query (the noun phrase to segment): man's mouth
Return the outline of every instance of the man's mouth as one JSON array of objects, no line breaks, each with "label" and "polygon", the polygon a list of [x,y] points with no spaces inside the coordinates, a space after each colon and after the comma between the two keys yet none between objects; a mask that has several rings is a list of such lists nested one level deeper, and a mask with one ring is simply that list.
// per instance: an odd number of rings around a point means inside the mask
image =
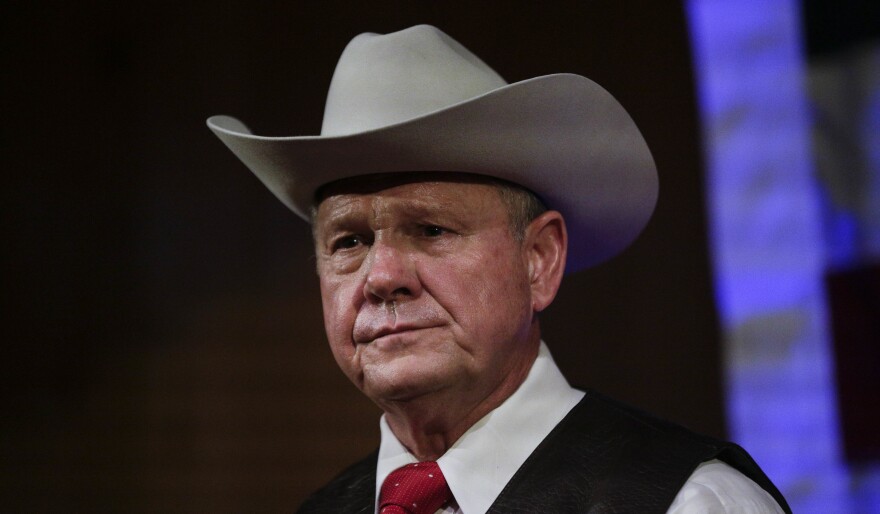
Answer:
[{"label": "man's mouth", "polygon": [[354,340],[356,344],[368,344],[390,336],[406,334],[435,327],[432,325],[399,323],[393,326],[385,325],[369,329],[364,331],[355,331]]}]

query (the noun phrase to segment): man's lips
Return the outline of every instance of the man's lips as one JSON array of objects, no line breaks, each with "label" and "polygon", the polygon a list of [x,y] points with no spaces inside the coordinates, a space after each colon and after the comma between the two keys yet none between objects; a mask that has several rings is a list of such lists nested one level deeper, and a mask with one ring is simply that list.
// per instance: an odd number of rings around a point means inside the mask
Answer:
[{"label": "man's lips", "polygon": [[399,323],[393,326],[385,325],[374,327],[359,330],[356,326],[353,339],[356,344],[367,344],[387,336],[405,334],[437,327],[437,324],[425,324],[421,323],[417,324]]}]

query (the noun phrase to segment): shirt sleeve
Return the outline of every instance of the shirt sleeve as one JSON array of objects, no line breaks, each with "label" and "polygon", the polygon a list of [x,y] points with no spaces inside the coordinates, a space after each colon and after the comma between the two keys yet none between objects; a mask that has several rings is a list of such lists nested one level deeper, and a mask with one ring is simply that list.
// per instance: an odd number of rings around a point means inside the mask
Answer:
[{"label": "shirt sleeve", "polygon": [[668,511],[669,514],[693,514],[748,513],[762,514],[769,513],[775,514],[784,512],[771,495],[743,474],[720,460],[710,460],[699,465],[679,492]]}]

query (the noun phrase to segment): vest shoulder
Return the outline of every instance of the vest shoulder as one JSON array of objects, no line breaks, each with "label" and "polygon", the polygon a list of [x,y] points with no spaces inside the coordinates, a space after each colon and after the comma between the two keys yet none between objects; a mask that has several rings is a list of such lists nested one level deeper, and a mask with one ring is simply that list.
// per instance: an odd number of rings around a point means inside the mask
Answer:
[{"label": "vest shoulder", "polygon": [[635,407],[608,397],[594,391],[588,390],[583,400],[569,414],[557,428],[577,433],[609,430],[613,427],[633,441],[629,444],[635,444],[656,441],[666,444],[676,440],[688,445],[714,450],[732,444],[716,438],[695,432],[679,424],[661,418]]}]

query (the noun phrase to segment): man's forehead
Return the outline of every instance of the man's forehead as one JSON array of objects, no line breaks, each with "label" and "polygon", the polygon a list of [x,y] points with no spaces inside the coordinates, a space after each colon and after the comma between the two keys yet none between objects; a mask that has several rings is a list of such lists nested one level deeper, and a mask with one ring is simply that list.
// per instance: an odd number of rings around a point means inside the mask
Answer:
[{"label": "man's forehead", "polygon": [[461,173],[433,172],[400,173],[361,176],[332,183],[321,188],[316,202],[312,209],[311,223],[314,231],[321,225],[325,228],[357,219],[368,209],[374,218],[380,215],[405,215],[411,217],[429,217],[438,220],[450,216],[466,216],[473,220],[509,215],[501,190],[501,181],[480,175]]}]

